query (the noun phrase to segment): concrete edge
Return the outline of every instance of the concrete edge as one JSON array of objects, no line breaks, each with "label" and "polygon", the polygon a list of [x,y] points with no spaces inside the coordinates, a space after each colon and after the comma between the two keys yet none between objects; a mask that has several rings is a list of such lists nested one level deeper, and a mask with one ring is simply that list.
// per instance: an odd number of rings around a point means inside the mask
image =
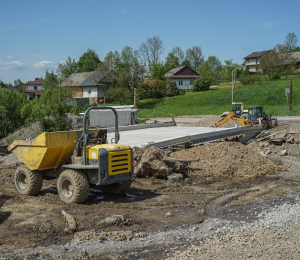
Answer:
[{"label": "concrete edge", "polygon": [[176,137],[176,138],[167,139],[154,142],[152,142],[141,144],[142,149],[143,148],[151,146],[155,146],[159,148],[161,147],[165,147],[175,145],[181,143],[190,142],[194,144],[199,143],[205,142],[213,140],[220,139],[230,136],[243,134],[244,136],[245,137],[241,137],[239,141],[243,143],[247,142],[248,140],[263,130],[261,125],[258,125],[254,126],[249,126],[241,127],[229,128],[222,130],[214,131],[206,133],[196,134]]},{"label": "concrete edge", "polygon": [[[175,126],[174,123],[175,122],[166,122],[164,123],[150,124],[132,125],[126,126],[122,126],[118,127],[119,132],[121,131],[125,131],[134,130],[150,128],[165,127]],[[109,128],[103,128],[101,129],[106,129],[108,133],[114,132],[115,130],[115,128],[113,127]]]}]

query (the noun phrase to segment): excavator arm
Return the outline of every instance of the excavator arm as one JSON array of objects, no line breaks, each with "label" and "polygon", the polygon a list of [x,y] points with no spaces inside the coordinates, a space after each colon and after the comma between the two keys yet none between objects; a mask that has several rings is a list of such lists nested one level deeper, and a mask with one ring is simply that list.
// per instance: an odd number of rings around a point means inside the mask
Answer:
[{"label": "excavator arm", "polygon": [[217,127],[224,124],[225,123],[231,119],[243,126],[246,126],[244,119],[242,118],[235,117],[235,114],[232,112],[229,114],[217,123],[215,123],[215,127]]}]

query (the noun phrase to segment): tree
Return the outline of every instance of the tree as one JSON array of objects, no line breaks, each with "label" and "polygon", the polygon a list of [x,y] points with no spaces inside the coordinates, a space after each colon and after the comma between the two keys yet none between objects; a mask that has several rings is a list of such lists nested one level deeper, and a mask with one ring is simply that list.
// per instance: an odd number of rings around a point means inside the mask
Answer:
[{"label": "tree", "polygon": [[24,123],[24,119],[21,116],[20,109],[28,102],[24,96],[13,91],[9,91],[5,88],[0,88],[0,138],[3,138],[13,132]]},{"label": "tree", "polygon": [[290,73],[296,62],[295,57],[294,59],[292,53],[290,50],[290,46],[286,44],[280,45],[282,44],[277,44],[272,50],[265,55],[260,58],[260,63],[257,67],[257,69],[261,69],[263,73],[269,76],[270,80],[272,80],[275,74],[286,73],[290,72]]},{"label": "tree", "polygon": [[161,81],[165,80],[165,78],[164,76],[169,70],[166,69],[166,66],[163,65],[163,63],[156,63],[158,64],[154,64],[151,66],[150,73],[150,78],[156,80],[161,80]]},{"label": "tree", "polygon": [[220,60],[215,56],[209,56],[206,62],[211,70],[213,75],[215,75],[221,72],[222,68],[222,65]]},{"label": "tree", "polygon": [[219,74],[221,80],[229,83],[230,82],[232,81],[232,73],[235,69],[235,72],[236,78],[240,78],[239,77],[244,70],[243,69],[242,65],[235,63],[233,63],[233,59],[229,60],[225,60],[225,64],[222,68],[221,72]]},{"label": "tree", "polygon": [[18,79],[14,81],[14,88],[17,88],[19,93],[24,93],[26,89],[26,84],[24,83],[19,79]]},{"label": "tree", "polygon": [[114,87],[110,87],[106,93],[106,97],[109,101],[113,101],[114,102],[119,101],[121,105],[125,104],[126,103],[131,103],[133,99],[132,91],[131,91],[127,88],[125,88],[121,86],[118,86]]},{"label": "tree", "polygon": [[285,41],[285,45],[287,45],[289,50],[289,51],[293,51],[297,46],[296,45],[298,41],[298,38],[295,33],[291,33],[289,32],[286,37]]},{"label": "tree", "polygon": [[59,79],[62,80],[66,79],[69,76],[73,73],[75,73],[79,71],[78,63],[75,59],[71,59],[71,58],[69,55],[67,59],[65,62],[61,63],[58,64],[57,74]]},{"label": "tree", "polygon": [[197,70],[198,66],[201,66],[204,62],[204,55],[203,55],[201,46],[193,46],[195,47],[189,48],[186,51],[186,58],[190,63],[193,69],[196,70]]},{"label": "tree", "polygon": [[180,64],[183,66],[187,66],[191,67],[191,64],[188,59],[186,59]]},{"label": "tree", "polygon": [[178,46],[174,47],[171,51],[171,53],[175,54],[173,55],[177,57],[180,64],[183,62],[184,58],[184,53],[182,49],[179,47]]},{"label": "tree", "polygon": [[167,72],[174,68],[176,68],[180,66],[179,60],[180,59],[176,56],[171,52],[171,54],[170,52],[166,58],[165,64],[164,65],[166,69]]},{"label": "tree", "polygon": [[98,56],[95,52],[94,50],[88,49],[87,52],[86,52],[80,57],[78,62],[79,72],[84,72],[95,71],[95,70],[100,62],[101,64],[101,62]]},{"label": "tree", "polygon": [[53,71],[51,73],[46,70],[43,86],[43,89],[46,90],[50,89],[51,90],[57,87],[59,83],[58,80],[57,75],[54,74]]},{"label": "tree", "polygon": [[143,63],[147,65],[149,71],[151,67],[151,66],[158,63],[160,61],[160,57],[164,50],[164,47],[162,41],[159,36],[153,36],[147,38],[146,42],[142,43],[139,47],[138,52],[139,57],[142,62]]}]

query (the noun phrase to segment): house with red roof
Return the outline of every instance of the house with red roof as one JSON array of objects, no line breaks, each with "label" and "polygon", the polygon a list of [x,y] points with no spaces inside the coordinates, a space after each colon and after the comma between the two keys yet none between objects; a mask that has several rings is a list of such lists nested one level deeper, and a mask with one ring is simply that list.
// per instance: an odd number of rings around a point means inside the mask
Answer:
[{"label": "house with red roof", "polygon": [[190,89],[196,79],[201,77],[199,74],[188,66],[185,66],[187,65],[176,68],[175,68],[166,73],[164,76],[171,79],[173,81],[175,81],[178,88],[179,89],[183,89],[187,90]]},{"label": "house with red roof", "polygon": [[43,86],[44,80],[41,76],[41,78],[35,78],[35,80],[30,82],[26,83],[26,89],[25,93],[27,97],[27,100],[32,100],[34,98],[39,98],[43,92]]}]

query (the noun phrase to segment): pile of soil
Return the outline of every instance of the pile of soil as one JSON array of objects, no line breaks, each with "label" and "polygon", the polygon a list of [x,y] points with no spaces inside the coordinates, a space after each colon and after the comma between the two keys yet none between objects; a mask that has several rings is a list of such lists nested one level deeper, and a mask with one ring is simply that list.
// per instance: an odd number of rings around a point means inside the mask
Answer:
[{"label": "pile of soil", "polygon": [[[195,123],[193,126],[198,127],[215,127],[215,123],[217,123],[223,119],[223,118],[220,117],[215,115],[211,115],[207,116]],[[236,127],[234,126],[238,123],[234,122],[236,121],[230,120],[228,121],[222,125],[217,128],[229,128]]]},{"label": "pile of soil", "polygon": [[1,157],[0,160],[0,169],[15,169],[21,165],[21,163],[18,159],[16,155],[12,153],[6,156]]},{"label": "pile of soil", "polygon": [[253,150],[242,144],[237,142],[224,142],[220,143],[214,143],[172,153],[170,156],[175,158],[186,159],[191,159],[195,160],[188,165],[190,177],[199,178],[205,178],[209,177],[215,181],[221,181],[227,179],[238,179],[242,178],[251,179],[256,179],[258,176],[263,175],[275,174],[286,169],[282,166],[278,166],[269,160]]}]

